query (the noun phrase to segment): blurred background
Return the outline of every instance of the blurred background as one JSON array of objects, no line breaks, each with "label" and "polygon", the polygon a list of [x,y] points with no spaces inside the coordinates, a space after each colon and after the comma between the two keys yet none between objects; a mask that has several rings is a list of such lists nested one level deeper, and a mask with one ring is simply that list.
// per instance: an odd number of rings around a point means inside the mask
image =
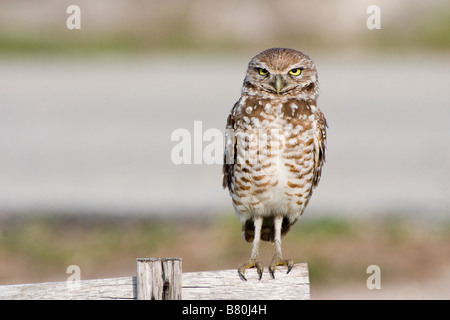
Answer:
[{"label": "blurred background", "polygon": [[[183,271],[195,271],[235,268],[249,258],[251,246],[241,239],[240,224],[234,213],[228,192],[221,188],[221,164],[173,164],[171,151],[178,142],[170,138],[175,129],[186,128],[193,135],[195,121],[202,121],[202,129],[224,130],[227,114],[238,98],[249,59],[268,47],[291,47],[311,55],[318,69],[321,92],[318,104],[328,119],[328,152],[321,182],[302,218],[283,240],[284,256],[310,265],[311,299],[398,299],[403,298],[450,299],[450,107],[450,1],[362,1],[358,0],[324,1],[285,0],[279,1],[232,1],[55,0],[29,1],[0,0],[0,284],[65,281],[67,265],[80,265],[82,279],[117,277],[135,274],[135,257],[183,257]],[[381,290],[367,290],[366,267],[377,264],[381,269]],[[68,30],[66,8],[74,3],[81,8],[81,30]],[[366,27],[368,5],[376,4],[381,10],[381,29],[370,30]],[[270,260],[271,244],[264,244],[265,266]]]}]

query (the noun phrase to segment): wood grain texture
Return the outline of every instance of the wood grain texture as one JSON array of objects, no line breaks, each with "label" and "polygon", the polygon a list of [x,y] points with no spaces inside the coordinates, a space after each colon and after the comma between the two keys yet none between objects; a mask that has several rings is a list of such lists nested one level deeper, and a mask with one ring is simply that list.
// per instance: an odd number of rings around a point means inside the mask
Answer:
[{"label": "wood grain texture", "polygon": [[[173,283],[181,283],[181,295],[179,289],[158,289],[152,294],[157,295],[165,293],[167,299],[199,300],[244,299],[257,300],[262,299],[277,300],[286,299],[301,300],[310,299],[310,289],[308,267],[306,263],[296,264],[290,273],[286,274],[286,267],[279,267],[275,273],[276,278],[272,279],[266,269],[261,280],[258,280],[257,272],[253,269],[247,270],[246,275],[247,281],[241,281],[235,269],[197,272],[188,272],[181,274],[181,261],[165,268],[165,270],[173,270],[173,274],[166,272],[163,277],[161,260],[159,259],[160,270],[157,266],[152,272],[153,276],[159,277],[159,283],[164,286],[166,280]],[[53,282],[32,284],[6,285],[0,286],[0,299],[20,299],[35,300],[56,299],[87,300],[138,299],[138,282],[137,277],[130,277],[88,280],[81,280],[79,289],[71,289],[66,282]],[[174,278],[182,275],[182,282]],[[151,294],[141,298],[152,299]],[[148,266],[143,265],[140,267],[147,268]]]},{"label": "wood grain texture", "polygon": [[105,279],[81,280],[79,289],[72,289],[68,286],[66,281],[62,282],[53,282],[30,284],[8,285],[0,286],[0,299],[23,300],[51,300],[55,299],[64,300],[95,300],[136,299],[136,277],[126,277]]},{"label": "wood grain texture", "polygon": [[247,282],[240,279],[236,270],[226,270],[183,273],[183,299],[189,300],[230,299],[240,299],[261,300],[265,299],[274,300],[305,300],[310,299],[310,292],[308,268],[306,263],[295,264],[290,274],[286,274],[287,267],[279,267],[275,273],[275,279],[271,278],[266,269],[264,273],[262,279],[258,281],[258,276],[255,269],[248,269],[246,273]]},{"label": "wood grain texture", "polygon": [[182,295],[182,287],[181,272],[182,274],[181,258],[166,258],[162,259],[140,258],[137,261],[137,300],[180,300]]}]

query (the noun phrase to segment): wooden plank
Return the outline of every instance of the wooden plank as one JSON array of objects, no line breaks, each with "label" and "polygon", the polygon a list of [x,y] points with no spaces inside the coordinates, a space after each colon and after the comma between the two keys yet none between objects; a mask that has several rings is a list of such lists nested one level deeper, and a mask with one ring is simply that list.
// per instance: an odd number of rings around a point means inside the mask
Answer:
[{"label": "wooden plank", "polygon": [[[295,265],[289,274],[285,274],[287,268],[279,267],[275,274],[275,279],[271,278],[266,269],[263,275],[263,279],[259,280],[256,271],[252,269],[246,271],[247,281],[241,281],[235,269],[225,270],[182,273],[182,299],[191,300],[238,299],[248,299],[252,300],[267,299],[273,300],[280,299],[292,299],[301,300],[310,298],[310,292],[308,268],[306,262]],[[71,289],[66,282],[53,282],[32,284],[6,285],[0,286],[0,299],[25,299],[30,300],[61,299],[86,300],[93,299],[98,300],[109,299],[137,299],[137,277],[124,277],[120,278],[81,280],[79,289]],[[175,292],[168,294],[170,298],[180,298]],[[181,271],[181,260],[179,266],[173,266]],[[162,273],[155,272],[160,275],[163,280]],[[173,276],[167,274],[168,279]]]},{"label": "wooden plank", "polygon": [[227,270],[183,273],[183,299],[190,300],[239,299],[262,300],[266,299],[273,300],[305,300],[310,299],[310,292],[308,268],[307,263],[300,263],[295,265],[289,274],[286,274],[287,268],[283,267],[278,267],[275,273],[275,279],[272,279],[267,271],[265,271],[261,280],[258,280],[258,276],[255,270],[251,269],[246,271],[246,277],[248,281],[244,281],[239,278],[236,270]]},{"label": "wooden plank", "polygon": [[136,299],[136,277],[127,277],[103,279],[84,280],[80,280],[80,286],[77,290],[69,287],[66,281],[62,282],[53,282],[30,284],[8,285],[0,286],[0,299],[21,300],[52,300],[56,299],[61,300],[107,300]]}]

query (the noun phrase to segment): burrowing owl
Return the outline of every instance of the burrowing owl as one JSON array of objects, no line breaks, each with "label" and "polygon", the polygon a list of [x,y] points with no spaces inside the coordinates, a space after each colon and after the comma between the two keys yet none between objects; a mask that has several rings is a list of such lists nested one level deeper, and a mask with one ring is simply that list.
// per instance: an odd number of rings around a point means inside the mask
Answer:
[{"label": "burrowing owl", "polygon": [[325,157],[327,120],[317,106],[318,90],[318,77],[314,62],[307,55],[293,49],[273,48],[264,51],[252,58],[249,63],[240,98],[234,106],[226,121],[225,152],[223,171],[223,186],[229,189],[235,211],[242,223],[242,233],[245,240],[253,243],[252,252],[249,261],[238,268],[238,272],[243,281],[246,268],[256,267],[261,280],[263,269],[260,262],[259,249],[260,240],[274,242],[274,254],[268,271],[273,278],[276,266],[286,265],[288,272],[292,269],[293,261],[282,258],[281,239],[302,214],[310,199],[313,188],[318,185]]}]

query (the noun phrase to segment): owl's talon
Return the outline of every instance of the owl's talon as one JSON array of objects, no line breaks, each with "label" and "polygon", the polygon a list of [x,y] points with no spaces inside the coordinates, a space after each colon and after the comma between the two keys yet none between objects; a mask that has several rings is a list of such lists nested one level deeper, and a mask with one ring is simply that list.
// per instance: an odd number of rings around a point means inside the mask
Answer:
[{"label": "owl's talon", "polygon": [[290,274],[288,273],[292,270],[293,266],[293,261],[291,265],[288,265],[288,269],[286,273],[286,274]]},{"label": "owl's talon", "polygon": [[269,273],[272,279],[275,279],[274,270],[275,269],[271,267],[273,266],[270,266],[268,267]]},{"label": "owl's talon", "polygon": [[292,269],[294,265],[294,264],[293,260],[289,259],[274,259],[269,267],[268,268],[270,276],[271,274],[272,279],[275,279],[275,274],[276,266],[287,266],[288,269],[287,270],[286,274],[288,274]]},{"label": "owl's talon", "polygon": [[262,267],[258,267],[260,268],[257,268],[257,271],[259,276],[258,280],[261,280],[263,274],[263,270]]},{"label": "owl's talon", "polygon": [[247,281],[246,277],[245,277],[243,272],[239,269],[238,268],[238,273],[240,278],[242,279],[240,280]]},{"label": "owl's talon", "polygon": [[243,281],[247,281],[247,279],[245,276],[245,270],[251,268],[256,268],[257,270],[258,275],[258,279],[261,280],[263,272],[263,269],[260,262],[253,259],[252,259],[247,263],[242,265],[238,268],[238,272],[239,276]]}]

